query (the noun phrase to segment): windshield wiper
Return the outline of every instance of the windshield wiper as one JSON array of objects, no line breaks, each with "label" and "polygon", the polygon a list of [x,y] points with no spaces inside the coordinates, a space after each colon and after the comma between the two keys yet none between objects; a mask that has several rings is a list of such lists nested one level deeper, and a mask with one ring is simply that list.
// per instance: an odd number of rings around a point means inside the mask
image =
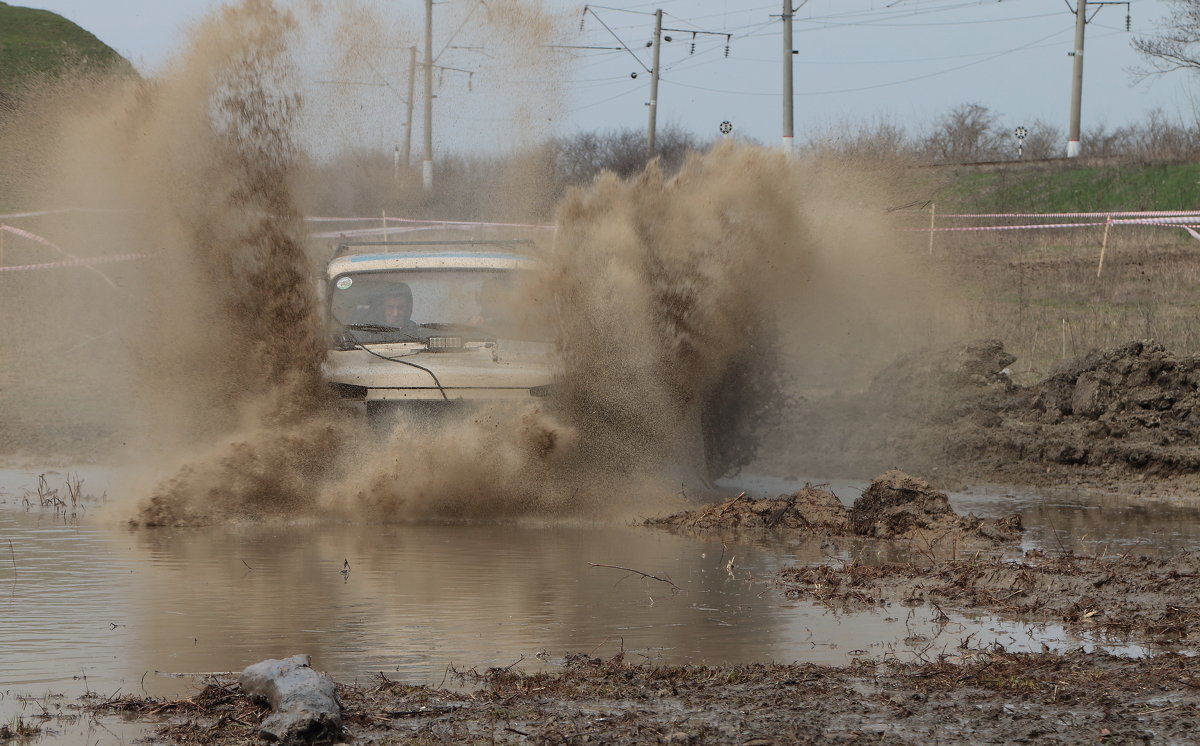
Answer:
[{"label": "windshield wiper", "polygon": [[480,327],[459,323],[437,322],[427,322],[419,325],[423,328],[432,329],[438,331],[473,332],[480,332]]},{"label": "windshield wiper", "polygon": [[387,325],[371,323],[353,323],[344,325],[344,329],[354,331],[385,335],[390,334],[404,334],[395,341],[414,342],[420,342],[424,340],[406,333],[401,328]]},{"label": "windshield wiper", "polygon": [[371,333],[394,333],[402,331],[400,328],[386,325],[370,323],[356,323],[343,325],[348,329],[356,331],[363,331]]}]

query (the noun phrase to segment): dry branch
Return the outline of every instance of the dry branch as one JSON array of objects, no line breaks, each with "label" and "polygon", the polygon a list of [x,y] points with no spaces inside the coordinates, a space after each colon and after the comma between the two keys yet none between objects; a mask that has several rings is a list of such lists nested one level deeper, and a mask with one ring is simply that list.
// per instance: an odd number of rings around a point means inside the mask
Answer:
[{"label": "dry branch", "polygon": [[589,562],[588,564],[593,567],[602,567],[621,570],[632,573],[651,579],[666,583],[676,590],[682,592],[682,589],[670,580],[665,578],[654,575],[630,568],[608,564],[594,563]]}]

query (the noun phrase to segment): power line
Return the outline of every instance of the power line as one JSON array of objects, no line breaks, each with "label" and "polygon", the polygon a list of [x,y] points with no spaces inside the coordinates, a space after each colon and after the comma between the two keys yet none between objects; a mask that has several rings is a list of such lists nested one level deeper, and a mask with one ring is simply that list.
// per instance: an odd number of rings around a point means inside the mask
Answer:
[{"label": "power line", "polygon": [[[798,91],[796,95],[826,95],[858,92],[900,85],[943,75],[996,59],[1000,57],[1030,48],[1055,36],[1062,34],[1062,29],[1051,34],[1024,45],[991,55],[985,58],[950,68],[909,78],[882,83],[846,89],[819,91]],[[677,81],[671,81],[673,85],[716,93],[736,95],[765,96],[778,96],[777,92],[759,92],[724,90],[688,84]]]}]

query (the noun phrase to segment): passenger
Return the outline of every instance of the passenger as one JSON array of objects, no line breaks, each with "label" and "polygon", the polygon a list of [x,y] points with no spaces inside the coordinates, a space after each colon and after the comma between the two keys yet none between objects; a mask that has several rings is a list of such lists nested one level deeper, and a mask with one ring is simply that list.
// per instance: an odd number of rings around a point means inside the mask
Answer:
[{"label": "passenger", "polygon": [[477,298],[480,307],[480,311],[468,321],[468,325],[492,329],[504,325],[506,318],[506,306],[511,300],[510,296],[511,290],[506,281],[498,278],[493,278],[484,282],[479,291]]}]

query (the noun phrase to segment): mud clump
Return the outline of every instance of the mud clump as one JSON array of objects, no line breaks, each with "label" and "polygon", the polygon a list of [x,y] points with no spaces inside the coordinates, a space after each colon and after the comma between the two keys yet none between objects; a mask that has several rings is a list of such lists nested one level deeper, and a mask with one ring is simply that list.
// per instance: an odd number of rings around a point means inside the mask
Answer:
[{"label": "mud clump", "polygon": [[809,485],[792,495],[771,499],[746,499],[743,494],[721,504],[699,511],[685,511],[661,518],[647,519],[646,525],[676,529],[704,531],[730,529],[782,530],[832,537],[857,536],[878,539],[943,538],[948,537],[984,539],[999,543],[1016,541],[1023,530],[1019,516],[1014,515],[1003,519],[980,519],[973,515],[961,516],[953,511],[945,494],[935,490],[924,480],[893,469],[877,477],[848,510],[832,492]]},{"label": "mud clump", "polygon": [[792,495],[775,498],[747,498],[743,493],[729,500],[701,511],[686,511],[659,518],[647,519],[645,525],[680,529],[710,530],[723,529],[776,529],[834,535],[847,535],[851,531],[848,514],[838,497],[825,490],[808,486]]},{"label": "mud clump", "polygon": [[942,533],[953,531],[976,534],[997,542],[1016,541],[1023,529],[1020,518],[1015,515],[1002,519],[980,519],[973,515],[961,516],[953,511],[945,494],[935,490],[926,481],[897,470],[890,470],[874,480],[853,505],[849,513],[849,519],[854,534],[876,538],[910,537],[919,532],[930,531]]}]

